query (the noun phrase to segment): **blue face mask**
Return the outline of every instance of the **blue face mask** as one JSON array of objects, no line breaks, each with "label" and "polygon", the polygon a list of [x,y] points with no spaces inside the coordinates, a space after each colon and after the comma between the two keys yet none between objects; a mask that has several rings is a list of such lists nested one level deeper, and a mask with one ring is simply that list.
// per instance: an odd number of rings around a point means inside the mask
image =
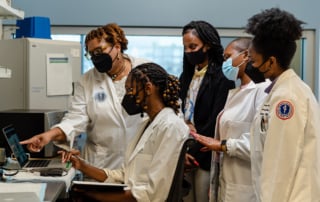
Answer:
[{"label": "blue face mask", "polygon": [[[236,81],[237,79],[238,74],[239,70],[239,68],[238,67],[234,67],[232,64],[232,59],[231,57],[229,58],[225,61],[223,62],[222,67],[222,71],[226,78],[232,81]],[[242,63],[239,65],[240,66]]]}]

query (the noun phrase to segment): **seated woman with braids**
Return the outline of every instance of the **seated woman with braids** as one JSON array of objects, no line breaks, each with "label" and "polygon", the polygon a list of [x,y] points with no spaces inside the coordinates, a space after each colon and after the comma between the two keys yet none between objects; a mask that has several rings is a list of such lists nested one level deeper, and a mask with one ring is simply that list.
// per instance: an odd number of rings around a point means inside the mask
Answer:
[{"label": "seated woman with braids", "polygon": [[93,179],[100,181],[122,183],[128,184],[130,189],[123,192],[96,192],[83,190],[84,200],[111,201],[139,201],[146,202],[165,201],[169,192],[182,145],[189,135],[189,129],[182,119],[177,115],[179,111],[179,82],[177,78],[169,74],[159,65],[152,63],[146,63],[133,68],[125,82],[126,94],[123,99],[122,106],[130,115],[137,114],[144,112],[148,114],[148,118],[128,146],[125,157],[125,162],[121,169],[111,170],[107,168],[102,169],[92,166],[76,157],[78,151],[65,152],[61,152],[63,161],[71,161],[74,167]]}]

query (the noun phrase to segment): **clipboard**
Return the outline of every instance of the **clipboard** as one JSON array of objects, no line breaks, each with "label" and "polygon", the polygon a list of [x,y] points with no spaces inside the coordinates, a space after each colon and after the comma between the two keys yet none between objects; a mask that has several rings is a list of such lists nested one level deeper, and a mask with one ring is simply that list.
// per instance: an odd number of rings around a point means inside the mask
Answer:
[{"label": "clipboard", "polygon": [[125,191],[128,186],[127,184],[109,183],[101,182],[83,181],[72,181],[72,184],[71,189],[73,190],[74,188],[79,189],[81,189],[91,191],[101,191],[105,192],[110,191]]}]

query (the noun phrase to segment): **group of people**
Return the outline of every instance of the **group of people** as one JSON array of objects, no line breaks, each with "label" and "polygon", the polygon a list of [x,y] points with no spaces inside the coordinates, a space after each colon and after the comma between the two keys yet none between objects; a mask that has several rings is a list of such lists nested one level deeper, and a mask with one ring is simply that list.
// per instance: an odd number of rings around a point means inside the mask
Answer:
[{"label": "group of people", "polygon": [[93,30],[86,35],[85,48],[95,67],[83,75],[82,79],[77,83],[70,108],[60,124],[47,131],[22,142],[33,152],[39,151],[50,142],[65,143],[71,141],[74,136],[84,132],[88,134],[82,157],[86,160],[81,160],[79,151],[61,152],[63,161],[69,161],[88,178],[100,181],[126,183],[129,188],[123,192],[97,192],[87,191],[81,192],[82,199],[92,201],[166,201],[170,189],[182,146],[185,140],[193,136],[197,143],[188,150],[185,159],[185,179],[191,184],[191,190],[182,200],[187,202],[224,201],[280,201],[319,201],[318,190],[320,190],[320,135],[315,128],[320,122],[319,105],[311,90],[289,66],[296,50],[296,42],[302,35],[302,21],[296,19],[294,15],[278,8],[271,8],[263,11],[249,18],[245,31],[253,36],[237,38],[223,48],[217,30],[206,21],[192,21],[183,27],[182,33],[184,50],[182,74],[179,79],[169,74],[159,65],[144,59],[132,57],[124,53],[128,42],[122,29],[117,24],[108,24]]}]

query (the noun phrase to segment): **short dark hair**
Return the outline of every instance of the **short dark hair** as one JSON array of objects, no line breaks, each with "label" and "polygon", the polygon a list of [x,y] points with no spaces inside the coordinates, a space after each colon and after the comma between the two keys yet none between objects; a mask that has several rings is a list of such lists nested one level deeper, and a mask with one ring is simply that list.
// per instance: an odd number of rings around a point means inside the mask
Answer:
[{"label": "short dark hair", "polygon": [[270,8],[272,9],[267,9],[249,18],[246,27],[246,32],[250,34],[254,35],[252,42],[255,51],[262,55],[264,60],[266,60],[272,56],[276,57],[279,64],[282,68],[286,69],[288,68],[296,50],[296,42],[302,35],[302,29],[301,25],[305,23],[295,18],[295,16],[288,12],[277,8]]},{"label": "short dark hair", "polygon": [[233,44],[234,48],[235,49],[239,52],[241,52],[247,50],[248,50],[249,47],[251,43],[252,39],[252,37],[239,37],[235,39],[230,42],[229,44]]}]

